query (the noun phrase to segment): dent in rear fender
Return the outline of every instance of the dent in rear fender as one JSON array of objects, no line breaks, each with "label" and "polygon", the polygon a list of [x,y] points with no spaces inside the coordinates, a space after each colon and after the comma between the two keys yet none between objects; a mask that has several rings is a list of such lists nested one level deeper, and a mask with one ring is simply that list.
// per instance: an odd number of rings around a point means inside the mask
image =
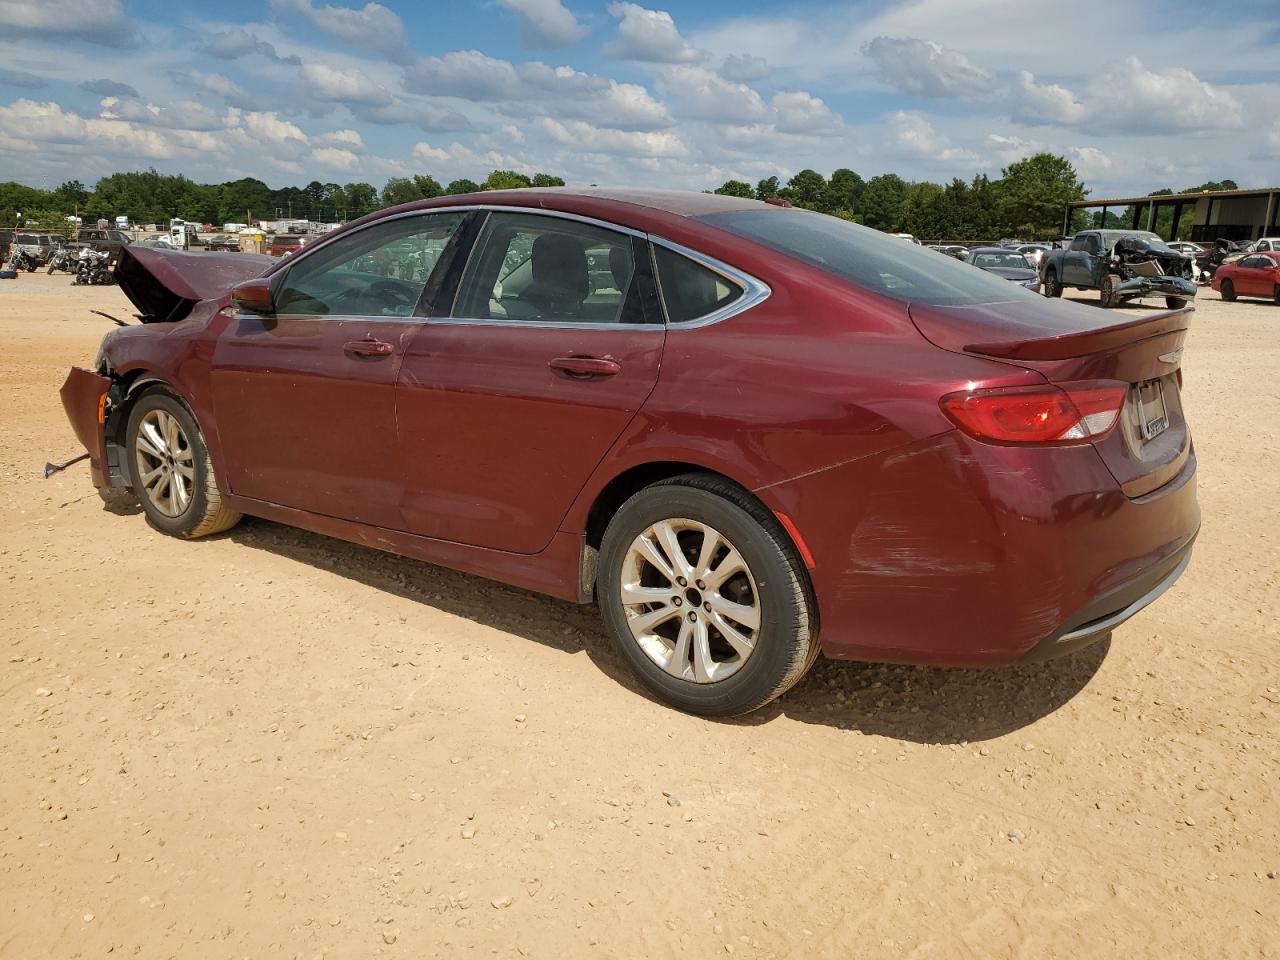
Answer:
[{"label": "dent in rear fender", "polygon": [[69,421],[76,436],[90,456],[90,468],[92,481],[96,487],[105,488],[108,484],[105,471],[106,453],[101,414],[107,393],[112,384],[112,379],[73,366],[60,392],[61,399]]}]

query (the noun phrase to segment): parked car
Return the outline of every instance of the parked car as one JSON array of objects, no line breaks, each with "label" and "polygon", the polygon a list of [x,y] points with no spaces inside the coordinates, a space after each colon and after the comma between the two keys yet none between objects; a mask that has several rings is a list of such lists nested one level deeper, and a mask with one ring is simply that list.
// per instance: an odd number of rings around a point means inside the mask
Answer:
[{"label": "parked car", "polygon": [[229,234],[223,233],[213,235],[207,240],[206,245],[207,249],[211,251],[239,251],[239,237]]},{"label": "parked car", "polygon": [[169,250],[180,249],[175,247],[173,239],[167,234],[160,234],[150,234],[138,240],[133,242],[133,245],[145,248],[156,248]]},{"label": "parked car", "polygon": [[1266,298],[1280,305],[1280,250],[1249,254],[1233,262],[1220,264],[1211,281],[1212,289],[1219,291],[1223,300],[1234,301],[1240,296]]},{"label": "parked car", "polygon": [[1196,296],[1193,261],[1167,246],[1158,235],[1144,231],[1118,230],[1088,230],[1075,234],[1068,249],[1048,251],[1040,268],[1045,297],[1059,297],[1065,287],[1097,290],[1103,307],[1115,307],[1134,299],[1151,296],[1162,296],[1170,308],[1180,308]]},{"label": "parked car", "polygon": [[1264,237],[1254,242],[1249,250],[1253,253],[1276,252],[1280,251],[1280,238]]},{"label": "parked car", "polygon": [[120,249],[131,242],[129,238],[124,232],[114,229],[81,229],[77,236],[77,243],[97,252],[104,252],[109,254],[111,264],[118,260]]},{"label": "parked car", "polygon": [[65,241],[63,237],[45,233],[36,233],[25,231],[19,231],[14,234],[11,246],[19,248],[39,266],[45,265],[57,249]]},{"label": "parked car", "polygon": [[916,245],[920,245],[921,242],[913,235],[909,233],[893,233],[892,236]]},{"label": "parked car", "polygon": [[968,260],[970,253],[969,248],[959,245],[930,245],[928,249],[934,250],[956,259],[963,260]]},{"label": "parked car", "polygon": [[1012,281],[1032,290],[1038,290],[1040,281],[1038,272],[1026,256],[1016,250],[999,247],[982,247],[971,249],[968,264],[991,273],[1004,279]]},{"label": "parked car", "polygon": [[1171,248],[1186,256],[1196,259],[1207,255],[1208,251],[1204,246],[1188,241],[1171,241],[1167,245]]},{"label": "parked car", "polygon": [[276,257],[290,256],[302,250],[309,238],[302,235],[276,235],[271,238],[269,249],[270,255]]},{"label": "parked car", "polygon": [[1048,253],[1054,248],[1048,244],[1034,243],[1029,244],[1023,244],[1015,248],[1018,252],[1023,254],[1035,269],[1039,271],[1042,264]]},{"label": "parked car", "polygon": [[[757,708],[796,684],[817,656],[939,665],[1023,664],[1071,652],[1100,639],[1171,585],[1186,567],[1199,524],[1193,451],[1180,399],[1179,361],[1191,311],[1153,313],[1119,323],[1098,310],[1039,297],[1018,285],[836,217],[731,197],[678,192],[548,189],[438,198],[372,213],[283,260],[125,248],[116,276],[143,321],[107,334],[94,370],[73,369],[61,395],[98,487],[131,487],[155,529],[187,539],[231,528],[244,512],[584,603],[597,601],[619,654],[658,697],[694,713],[729,716]],[[587,251],[607,261],[614,283],[592,289]],[[399,276],[408,247],[430,270]]]}]

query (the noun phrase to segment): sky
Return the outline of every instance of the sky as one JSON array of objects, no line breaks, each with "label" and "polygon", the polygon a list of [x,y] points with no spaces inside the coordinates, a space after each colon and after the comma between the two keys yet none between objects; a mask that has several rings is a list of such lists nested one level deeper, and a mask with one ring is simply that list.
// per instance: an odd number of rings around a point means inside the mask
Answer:
[{"label": "sky", "polygon": [[988,174],[1041,149],[1068,156],[1095,198],[1231,178],[1247,187],[1280,184],[1280,0],[871,0],[781,4],[764,0],[660,0],[653,7],[627,0],[392,0],[361,4],[345,0],[225,0],[195,4],[158,0],[0,0],[0,178],[51,189],[69,178],[90,184],[109,172],[152,167],[207,183],[254,175],[274,187],[319,181],[385,183],[388,178],[417,174],[481,180],[492,168],[559,174],[569,183],[710,189],[729,179],[785,178],[805,167],[940,181]]}]

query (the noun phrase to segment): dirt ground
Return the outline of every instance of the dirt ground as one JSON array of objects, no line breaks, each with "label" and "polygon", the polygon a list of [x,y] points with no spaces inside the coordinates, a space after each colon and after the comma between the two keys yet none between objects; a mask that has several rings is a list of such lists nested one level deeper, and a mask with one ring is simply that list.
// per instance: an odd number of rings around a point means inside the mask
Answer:
[{"label": "dirt ground", "polygon": [[607,645],[596,612],[259,520],[199,543],[154,534],[139,515],[105,510],[82,464],[46,482],[41,465],[79,452],[56,395],[69,365],[90,363],[107,323],[89,308],[129,315],[122,293],[37,274],[0,282],[0,744],[0,957],[717,957],[1280,957],[1280,519],[1280,307],[1202,296],[1185,358],[1186,398],[1199,456],[1204,525],[1191,568],[1175,589],[1097,648],[1047,665],[987,673],[819,663],[804,683],[773,707],[741,722],[705,722],[648,700]]}]

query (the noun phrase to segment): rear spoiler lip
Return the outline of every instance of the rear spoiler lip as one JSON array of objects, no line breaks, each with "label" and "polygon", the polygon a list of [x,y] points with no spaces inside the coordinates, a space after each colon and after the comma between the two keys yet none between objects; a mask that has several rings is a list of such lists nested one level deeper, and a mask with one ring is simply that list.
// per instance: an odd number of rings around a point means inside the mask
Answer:
[{"label": "rear spoiler lip", "polygon": [[1144,316],[1116,325],[1054,337],[1004,342],[993,342],[966,344],[963,349],[967,352],[1001,359],[1035,361],[1064,360],[1104,352],[1157,336],[1188,329],[1193,306],[1188,305],[1177,309]]}]

